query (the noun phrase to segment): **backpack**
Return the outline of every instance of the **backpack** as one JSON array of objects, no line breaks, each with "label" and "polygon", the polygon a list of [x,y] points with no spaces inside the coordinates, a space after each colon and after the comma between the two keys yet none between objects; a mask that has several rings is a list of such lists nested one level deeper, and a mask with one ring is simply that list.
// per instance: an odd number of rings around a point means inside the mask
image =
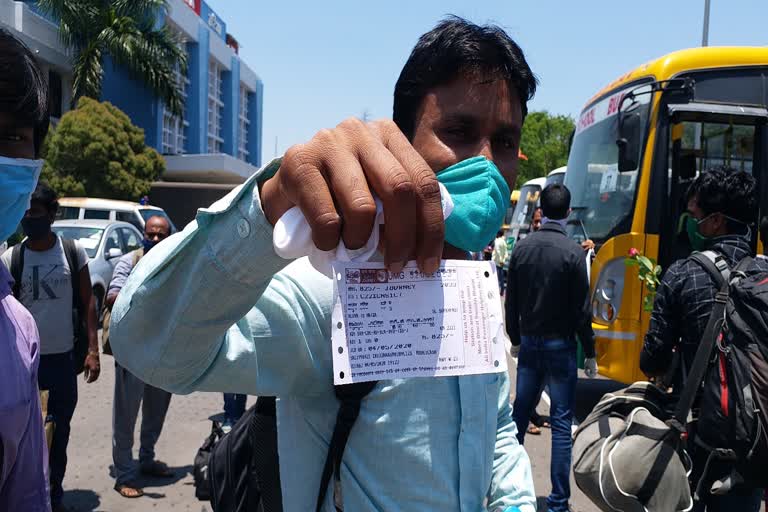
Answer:
[{"label": "backpack", "polygon": [[[708,364],[700,392],[699,412],[692,438],[698,449],[703,449],[707,456],[706,468],[696,484],[696,497],[708,493],[725,494],[737,485],[756,488],[768,487],[768,473],[764,470],[768,460],[768,437],[765,430],[768,425],[768,271],[748,276],[745,272],[754,260],[750,257],[744,258],[731,272],[722,257],[711,251],[693,254],[691,259],[701,265],[726,293],[727,302],[718,324],[715,347],[708,354]],[[727,476],[718,479],[716,475],[708,475],[707,470],[711,465],[727,467],[730,472]]]},{"label": "backpack", "polygon": [[256,404],[247,411],[226,435],[213,445],[208,463],[211,506],[215,512],[283,512],[281,495],[277,439],[276,410],[275,397],[259,397]]},{"label": "backpack", "polygon": [[[74,240],[61,238],[63,248],[68,266],[71,274],[74,340],[73,359],[75,370],[78,375],[84,371],[84,365],[89,345],[87,325],[87,315],[81,303],[79,273],[77,269],[77,247]],[[24,257],[26,249],[26,241],[13,247],[11,258],[11,274],[15,281],[12,291],[15,298],[20,301],[20,290],[24,264]]]},{"label": "backpack", "polygon": [[195,489],[195,496],[202,501],[209,501],[211,498],[210,475],[210,455],[215,445],[224,435],[218,422],[212,420],[212,429],[210,434],[204,441],[202,445],[198,450],[194,458],[193,471],[192,470]]},{"label": "backpack", "polygon": [[[107,306],[105,300],[102,324],[102,352],[106,355],[113,355],[111,348],[109,334],[110,334],[111,312],[111,307]],[[132,264],[132,268],[135,268],[140,259],[144,256],[144,249],[142,248],[133,251]]]}]

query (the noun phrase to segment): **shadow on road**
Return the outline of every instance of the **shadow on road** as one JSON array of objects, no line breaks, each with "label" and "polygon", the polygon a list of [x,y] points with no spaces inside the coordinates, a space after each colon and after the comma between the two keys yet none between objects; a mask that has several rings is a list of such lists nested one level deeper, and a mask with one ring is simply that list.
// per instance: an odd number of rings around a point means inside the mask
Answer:
[{"label": "shadow on road", "polygon": [[[187,465],[182,467],[172,467],[168,468],[174,473],[172,477],[163,478],[140,475],[137,480],[137,484],[143,487],[149,487],[153,488],[158,487],[164,487],[173,485],[187,477],[192,472],[193,466],[191,465]],[[162,495],[155,496],[151,493],[145,491],[145,495],[151,498],[162,497]]]},{"label": "shadow on road", "polygon": [[63,502],[77,512],[93,512],[97,510],[101,503],[100,496],[91,490],[76,489],[74,490],[69,490],[64,492]]},{"label": "shadow on road", "polygon": [[624,388],[626,385],[616,381],[601,378],[597,379],[580,378],[577,383],[576,392],[577,399],[574,412],[577,419],[580,422],[584,420],[604,394]]}]

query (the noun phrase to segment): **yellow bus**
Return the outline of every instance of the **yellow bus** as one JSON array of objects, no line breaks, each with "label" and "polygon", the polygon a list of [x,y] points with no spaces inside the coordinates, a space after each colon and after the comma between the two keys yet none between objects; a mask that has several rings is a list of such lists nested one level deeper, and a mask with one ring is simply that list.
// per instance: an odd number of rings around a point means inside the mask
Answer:
[{"label": "yellow bus", "polygon": [[[768,205],[768,131],[766,127],[768,99],[768,48],[732,47],[710,47],[677,51],[641,66],[615,80],[591,99],[580,114],[569,157],[565,182],[572,194],[572,211],[567,227],[575,239],[590,239],[596,243],[596,256],[591,269],[591,300],[600,374],[626,383],[644,379],[639,367],[639,355],[651,315],[642,308],[643,290],[634,267],[626,267],[624,260],[631,247],[657,261],[664,268],[690,251],[685,233],[678,230],[678,219],[685,210],[685,192],[690,181],[703,169],[724,165],[753,173],[758,181],[760,205]],[[757,243],[757,229],[753,228],[753,248]],[[759,212],[754,212],[757,226]]]}]

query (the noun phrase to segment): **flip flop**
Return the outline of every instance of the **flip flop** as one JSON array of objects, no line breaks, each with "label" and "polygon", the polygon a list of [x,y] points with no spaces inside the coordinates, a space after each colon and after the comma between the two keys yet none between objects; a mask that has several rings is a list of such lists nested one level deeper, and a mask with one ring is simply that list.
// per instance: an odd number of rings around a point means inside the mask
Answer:
[{"label": "flip flop", "polygon": [[141,474],[152,477],[161,478],[170,478],[174,476],[174,472],[164,463],[160,461],[152,461],[151,463],[141,466],[140,469]]},{"label": "flip flop", "polygon": [[527,429],[527,433],[533,435],[540,435],[542,432],[540,428],[535,425],[531,424]]},{"label": "flip flop", "polygon": [[134,487],[133,484],[115,484],[114,488],[123,498],[133,499],[143,497],[144,493],[142,489],[138,487]]}]

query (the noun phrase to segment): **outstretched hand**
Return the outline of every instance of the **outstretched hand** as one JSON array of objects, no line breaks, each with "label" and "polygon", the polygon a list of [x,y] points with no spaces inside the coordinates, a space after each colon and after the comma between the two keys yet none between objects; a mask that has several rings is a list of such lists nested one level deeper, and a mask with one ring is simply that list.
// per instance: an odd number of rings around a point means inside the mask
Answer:
[{"label": "outstretched hand", "polygon": [[274,224],[291,207],[298,205],[311,228],[313,241],[320,250],[332,250],[342,240],[349,249],[361,248],[370,237],[376,217],[374,194],[382,201],[386,226],[383,236],[383,251],[386,265],[392,272],[399,272],[414,254],[422,271],[430,273],[438,269],[443,249],[444,227],[439,186],[435,174],[392,121],[365,123],[352,117],[331,130],[320,131],[307,143],[291,147],[285,154],[277,173],[262,184],[260,192],[263,208],[269,223]]}]

